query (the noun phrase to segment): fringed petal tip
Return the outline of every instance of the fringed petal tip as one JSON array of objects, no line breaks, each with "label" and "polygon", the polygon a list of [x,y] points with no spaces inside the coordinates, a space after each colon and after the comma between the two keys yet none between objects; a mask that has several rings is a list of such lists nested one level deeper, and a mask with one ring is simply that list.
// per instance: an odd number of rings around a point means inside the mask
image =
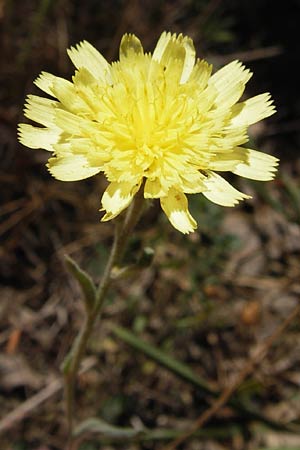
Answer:
[{"label": "fringed petal tip", "polygon": [[124,34],[121,40],[119,54],[120,52],[120,60],[127,57],[131,54],[135,55],[142,54],[144,53],[142,45],[140,40],[133,34],[127,33],[129,34]]},{"label": "fringed petal tip", "polygon": [[222,153],[214,157],[209,165],[209,169],[212,171],[230,171],[235,174],[243,177],[255,180],[266,181],[272,180],[275,176],[277,171],[277,167],[279,163],[279,159],[268,154],[258,151],[242,147],[235,147],[232,152]]},{"label": "fringed petal tip", "polygon": [[262,120],[273,115],[276,111],[274,103],[270,93],[267,92],[250,98],[243,102],[235,104],[232,108],[232,117],[228,128],[237,127],[249,126]]},{"label": "fringed petal tip", "polygon": [[213,172],[208,172],[206,181],[204,183],[207,189],[202,192],[204,196],[214,203],[221,205],[221,206],[232,207],[239,203],[241,201],[252,197],[237,190],[222,177]]},{"label": "fringed petal tip", "polygon": [[177,35],[176,33],[172,34],[169,32],[163,32],[160,37],[154,50],[152,57],[153,61],[157,61],[167,67],[170,62],[176,60],[181,66],[180,84],[187,82],[193,70],[195,63],[196,52],[194,47],[193,40],[187,36],[183,36],[182,34]]},{"label": "fringed petal tip", "polygon": [[55,79],[59,78],[55,76],[50,73],[44,71],[34,80],[34,84],[40,89],[44,92],[51,96],[54,96],[52,89],[52,86]]},{"label": "fringed petal tip", "polygon": [[35,127],[29,124],[24,124],[22,123],[18,125],[17,133],[19,142],[24,145],[32,149],[44,149],[49,151],[53,151],[53,146],[58,142],[60,135],[60,130],[56,129],[48,128],[43,128]]},{"label": "fringed petal tip", "polygon": [[[29,125],[24,123],[19,123],[17,126],[17,137],[19,142],[22,143],[23,143],[22,141],[23,137],[24,129],[26,130],[26,126]],[[24,145],[26,145],[25,143]]]},{"label": "fringed petal tip", "polygon": [[279,159],[271,155],[267,154],[254,150],[250,149],[240,148],[240,151],[245,153],[247,160],[236,165],[236,167],[231,171],[235,174],[247,178],[260,181],[268,181],[273,180],[275,176],[277,171],[277,167],[279,163]]},{"label": "fringed petal tip", "polygon": [[107,79],[110,68],[109,64],[99,51],[88,42],[84,40],[75,46],[67,50],[68,55],[76,68],[79,69],[83,68],[87,69],[96,80],[106,81]]}]

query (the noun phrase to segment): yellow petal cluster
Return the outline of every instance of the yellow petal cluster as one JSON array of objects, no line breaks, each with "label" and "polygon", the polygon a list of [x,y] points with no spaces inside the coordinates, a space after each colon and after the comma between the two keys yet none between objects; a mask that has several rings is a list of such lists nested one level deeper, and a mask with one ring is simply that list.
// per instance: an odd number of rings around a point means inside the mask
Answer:
[{"label": "yellow petal cluster", "polygon": [[229,171],[241,176],[257,180],[271,180],[274,176],[278,160],[271,156],[242,146],[248,141],[247,130],[250,125],[273,114],[275,110],[268,92],[240,102],[246,84],[252,74],[239,62],[233,61],[212,75],[212,67],[205,61],[196,58],[193,42],[189,37],[164,32],[160,37],[152,55],[145,53],[139,39],[131,34],[125,34],[121,40],[119,60],[110,64],[92,45],[85,41],[67,51],[76,69],[71,82],[43,71],[34,83],[52,99],[29,94],[25,108],[25,116],[43,127],[26,124],[19,124],[19,139],[24,145],[34,149],[42,148],[53,153],[48,162],[48,169],[55,178],[64,181],[73,181],[87,178],[103,171],[109,184],[102,198],[103,221],[109,220],[115,217],[128,206],[144,181],[144,198],[159,198],[163,210],[174,227],[183,233],[193,232],[197,225],[189,211],[186,194],[201,193],[214,203],[230,207],[249,196],[238,191],[216,172]]}]

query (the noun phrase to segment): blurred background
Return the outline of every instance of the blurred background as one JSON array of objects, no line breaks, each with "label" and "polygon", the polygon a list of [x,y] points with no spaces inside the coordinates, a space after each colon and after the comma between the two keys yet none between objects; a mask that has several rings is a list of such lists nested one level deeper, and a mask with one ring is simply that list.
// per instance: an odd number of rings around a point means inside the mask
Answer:
[{"label": "blurred background", "polygon": [[[98,176],[79,183],[62,183],[51,178],[45,166],[48,155],[45,151],[24,149],[16,140],[16,126],[23,118],[23,104],[27,93],[40,94],[32,82],[42,70],[70,79],[74,70],[65,48],[87,39],[110,61],[118,58],[118,45],[124,32],[132,32],[140,38],[146,51],[152,51],[163,29],[193,37],[198,57],[207,59],[216,69],[236,58],[242,61],[255,73],[246,88],[245,97],[271,91],[278,113],[250,128],[251,147],[278,156],[281,161],[277,179],[268,183],[230,178],[236,187],[252,195],[253,199],[233,209],[213,205],[199,195],[190,197],[191,209],[199,224],[198,232],[185,237],[171,227],[155,201],[147,210],[130,245],[127,257],[128,263],[147,246],[154,249],[152,264],[110,290],[102,322],[96,327],[85,362],[89,368],[80,377],[77,392],[78,420],[94,416],[117,426],[176,430],[187,428],[209,407],[215,394],[231,384],[259,346],[290,313],[299,301],[300,289],[300,141],[299,36],[300,0],[277,2],[269,0],[212,0],[142,1],[0,0],[0,157],[1,206],[0,293],[0,449],[27,450],[59,450],[64,448],[66,429],[59,368],[81,323],[82,311],[79,288],[64,269],[64,254],[70,255],[99,280],[112,241],[113,224],[100,222],[100,199],[105,186],[104,177]],[[196,436],[189,438],[178,448],[190,450],[300,449],[300,434],[285,431],[292,424],[300,426],[300,325],[297,317],[272,344],[261,364],[252,371],[235,392],[235,399],[244,406],[239,409],[230,404],[220,409]],[[89,431],[76,448],[91,450],[102,449],[161,449],[167,442],[167,435],[133,443],[115,442]],[[130,335],[113,332],[114,323],[124,327]],[[169,357],[192,375],[185,377],[177,365],[170,367]],[[213,395],[203,388],[201,380],[213,391]],[[160,358],[153,356],[152,349],[161,351]],[[256,412],[245,414],[246,406]],[[21,415],[25,404],[26,416]]]}]

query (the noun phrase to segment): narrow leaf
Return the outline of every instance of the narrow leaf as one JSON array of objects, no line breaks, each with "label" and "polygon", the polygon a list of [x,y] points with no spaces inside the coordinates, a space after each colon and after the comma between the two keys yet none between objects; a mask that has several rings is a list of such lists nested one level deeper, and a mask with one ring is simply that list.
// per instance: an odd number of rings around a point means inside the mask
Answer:
[{"label": "narrow leaf", "polygon": [[96,287],[93,281],[87,272],[80,268],[78,264],[69,256],[65,254],[65,259],[67,267],[70,273],[75,277],[79,284],[82,290],[84,296],[85,304],[87,311],[90,311],[93,307],[95,302],[96,296]]},{"label": "narrow leaf", "polygon": [[[187,432],[187,430],[178,428],[174,429],[160,428],[151,429],[145,428],[141,430],[137,430],[127,427],[120,427],[112,425],[98,418],[89,418],[78,425],[74,432],[74,437],[77,437],[83,434],[99,434],[103,436],[102,442],[111,442],[120,440],[143,441],[160,441],[174,439]],[[224,427],[207,427],[204,429],[199,429],[192,433],[192,436],[197,436],[201,438],[227,439],[232,436],[242,433],[242,429],[235,425],[228,425]]]},{"label": "narrow leaf", "polygon": [[126,427],[120,427],[112,425],[99,418],[91,418],[84,421],[76,428],[74,432],[74,436],[78,436],[82,434],[87,432],[94,433],[98,433],[110,438],[117,439],[131,439],[135,437],[141,433],[141,430],[136,430],[132,428]]}]

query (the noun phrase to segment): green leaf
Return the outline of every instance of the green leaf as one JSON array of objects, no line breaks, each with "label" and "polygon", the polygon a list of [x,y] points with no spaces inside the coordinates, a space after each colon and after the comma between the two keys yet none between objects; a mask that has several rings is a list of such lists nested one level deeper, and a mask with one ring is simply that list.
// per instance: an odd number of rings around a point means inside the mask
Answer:
[{"label": "green leaf", "polygon": [[[135,430],[134,428],[126,427],[119,427],[111,424],[97,417],[91,417],[78,425],[74,432],[74,436],[76,437],[86,433],[100,434],[104,437],[103,441],[113,442],[123,439],[131,440],[136,442],[141,441],[158,441],[175,439],[188,431],[189,430],[177,428],[173,429],[169,428],[153,428],[155,429],[144,428],[141,430]],[[225,427],[208,427],[204,429],[195,430],[191,435],[203,438],[213,437],[215,439],[222,439],[242,433],[238,426],[234,425],[228,425]]]},{"label": "green leaf", "polygon": [[96,287],[93,281],[87,272],[80,268],[78,264],[69,256],[65,254],[65,260],[67,267],[69,271],[74,277],[78,282],[82,290],[84,296],[85,304],[87,311],[91,311],[95,303],[96,297]]},{"label": "green leaf", "polygon": [[[152,429],[144,428],[141,430],[137,430],[127,427],[120,427],[112,425],[99,418],[89,418],[78,425],[74,432],[74,438],[84,434],[99,434],[103,436],[102,442],[112,442],[122,440],[126,440],[138,442],[173,440],[177,438],[189,430],[177,428],[175,429],[158,428]],[[195,430],[191,435],[201,438],[227,439],[232,436],[242,433],[242,430],[236,425],[228,425],[224,427],[207,427],[204,429]]]},{"label": "green leaf", "polygon": [[130,439],[138,436],[141,432],[140,430],[136,430],[132,428],[126,427],[120,427],[112,425],[98,418],[91,418],[84,421],[76,428],[74,432],[74,436],[78,436],[82,434],[87,432],[94,433],[98,433],[103,435],[106,437],[116,439]]}]

